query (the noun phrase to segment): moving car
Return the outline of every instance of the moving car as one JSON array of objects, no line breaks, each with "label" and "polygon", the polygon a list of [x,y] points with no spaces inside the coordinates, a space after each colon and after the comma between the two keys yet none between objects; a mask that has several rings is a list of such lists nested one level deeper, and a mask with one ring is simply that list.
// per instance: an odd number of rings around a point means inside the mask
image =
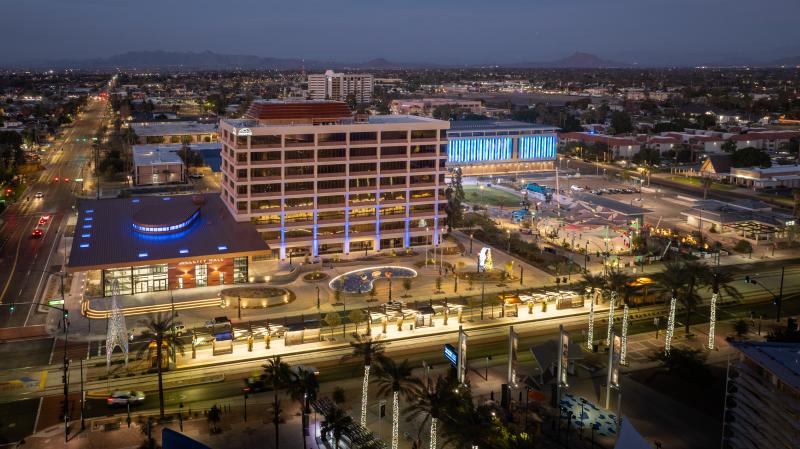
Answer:
[{"label": "moving car", "polygon": [[191,178],[196,179],[200,179],[204,177],[204,174],[202,173],[192,173],[188,176]]},{"label": "moving car", "polygon": [[39,191],[40,192],[36,192],[35,197],[36,198],[43,198],[43,192]]},{"label": "moving car", "polygon": [[40,238],[43,236],[44,232],[42,229],[37,228],[32,231],[31,236],[33,238]]},{"label": "moving car", "polygon": [[40,224],[38,225],[45,225],[49,221],[50,217],[49,215],[45,215],[41,217],[38,223]]},{"label": "moving car", "polygon": [[145,399],[145,394],[141,391],[114,391],[107,399],[107,405],[126,405],[129,403],[132,405],[137,405],[143,403]]}]

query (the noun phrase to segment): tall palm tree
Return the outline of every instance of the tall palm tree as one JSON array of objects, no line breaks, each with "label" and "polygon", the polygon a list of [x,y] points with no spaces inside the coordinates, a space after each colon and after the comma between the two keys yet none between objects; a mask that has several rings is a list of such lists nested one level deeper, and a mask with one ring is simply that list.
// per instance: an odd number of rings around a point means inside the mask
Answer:
[{"label": "tall palm tree", "polygon": [[704,263],[697,261],[686,261],[683,266],[687,276],[687,285],[683,295],[679,299],[684,307],[685,311],[685,334],[689,335],[690,329],[690,318],[700,300],[696,290],[711,280],[712,274],[710,268]]},{"label": "tall palm tree", "polygon": [[315,372],[307,368],[300,368],[294,373],[292,373],[288,386],[290,397],[301,405],[302,422],[301,429],[304,449],[306,446],[305,429],[307,421],[307,417],[310,412],[310,403],[316,399],[319,389],[319,384]]},{"label": "tall palm tree", "polygon": [[279,449],[279,430],[281,406],[279,398],[279,390],[288,386],[291,380],[292,375],[290,367],[287,363],[281,361],[280,357],[273,357],[263,366],[264,372],[264,377],[265,383],[271,385],[274,394],[273,409],[273,422],[275,430],[275,449]]},{"label": "tall palm tree", "polygon": [[415,397],[407,412],[407,421],[412,421],[421,418],[420,429],[420,434],[427,421],[430,421],[430,430],[429,445],[430,449],[436,449],[437,445],[438,425],[440,420],[456,402],[456,397],[453,390],[459,385],[450,378],[445,378],[440,376],[432,389],[423,389],[419,395]]},{"label": "tall palm tree", "polygon": [[336,449],[340,448],[339,443],[343,437],[349,432],[354,424],[352,418],[343,410],[337,406],[331,406],[323,415],[324,419],[320,426],[320,432],[323,438],[333,437],[334,441],[334,448]]},{"label": "tall palm tree", "polygon": [[399,407],[400,395],[405,399],[409,399],[420,392],[420,381],[412,375],[412,368],[408,360],[398,363],[388,357],[380,356],[375,371],[374,382],[378,387],[378,394],[383,397],[392,397],[392,428],[391,449],[397,449],[399,442]]},{"label": "tall palm tree", "polygon": [[158,380],[159,410],[160,414],[160,418],[164,419],[163,378],[163,367],[164,357],[175,359],[176,354],[173,352],[179,352],[182,356],[184,353],[184,348],[182,343],[177,337],[174,331],[174,324],[172,316],[168,314],[158,314],[149,318],[143,336],[148,343],[141,348],[138,353],[138,357],[142,357],[145,353],[149,353],[151,346],[155,346],[156,356],[156,365]]},{"label": "tall palm tree", "polygon": [[587,344],[587,349],[591,350],[594,343],[594,331],[595,309],[595,305],[599,305],[599,297],[605,285],[605,278],[600,274],[595,275],[589,272],[583,274],[583,278],[581,285],[584,291],[588,291],[588,294],[590,302],[590,309],[588,319]]},{"label": "tall palm tree", "polygon": [[385,349],[385,343],[380,341],[380,337],[363,336],[357,333],[354,336],[354,341],[349,342],[352,348],[352,353],[342,358],[345,360],[354,358],[363,359],[364,371],[362,386],[361,410],[360,423],[364,428],[366,426],[368,395],[368,389],[371,366],[373,359],[382,355]]},{"label": "tall palm tree", "polygon": [[679,261],[671,261],[665,263],[662,271],[655,275],[656,280],[659,285],[669,296],[669,307],[667,327],[667,331],[665,335],[665,354],[670,352],[672,334],[674,330],[675,313],[676,303],[682,292],[687,287],[688,275],[685,265]]},{"label": "tall palm tree", "polygon": [[614,328],[615,308],[618,297],[621,289],[623,289],[633,279],[627,274],[615,269],[608,272],[606,278],[606,285],[605,289],[610,292],[609,307],[608,326],[606,342],[607,345],[611,345],[611,335]]}]

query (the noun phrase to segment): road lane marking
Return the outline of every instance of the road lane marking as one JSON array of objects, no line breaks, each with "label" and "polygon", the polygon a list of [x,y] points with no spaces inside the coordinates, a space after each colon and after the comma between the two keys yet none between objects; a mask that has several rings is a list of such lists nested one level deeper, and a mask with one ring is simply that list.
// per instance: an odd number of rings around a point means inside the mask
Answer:
[{"label": "road lane marking", "polygon": [[45,390],[46,384],[47,375],[48,371],[47,370],[43,370],[40,378],[39,387],[40,392]]},{"label": "road lane marking", "polygon": [[12,267],[10,271],[4,287],[0,296],[0,303],[2,303],[6,293],[10,285],[18,262],[21,246],[24,239],[25,230],[30,224],[30,220],[27,227],[22,228],[21,226],[19,240],[18,242],[14,260]]}]

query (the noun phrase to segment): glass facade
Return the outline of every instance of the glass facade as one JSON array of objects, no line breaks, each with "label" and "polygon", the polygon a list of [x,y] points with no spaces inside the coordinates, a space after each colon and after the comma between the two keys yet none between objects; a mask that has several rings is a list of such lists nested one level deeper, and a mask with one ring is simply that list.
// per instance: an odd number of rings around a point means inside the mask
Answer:
[{"label": "glass facade", "polygon": [[120,295],[127,295],[163,291],[171,289],[178,289],[216,285],[247,283],[249,279],[248,270],[248,256],[224,259],[214,259],[202,260],[203,263],[181,262],[177,264],[159,264],[130,267],[121,267],[102,270],[103,296],[112,296],[114,283],[118,283]]},{"label": "glass facade", "polygon": [[494,138],[476,138],[454,139],[449,141],[448,146],[448,162],[464,163],[487,161],[493,161],[510,160],[512,157],[512,137],[496,137]]},{"label": "glass facade", "polygon": [[556,137],[551,135],[536,135],[534,136],[520,136],[518,142],[518,152],[520,160],[553,160],[556,156]]}]

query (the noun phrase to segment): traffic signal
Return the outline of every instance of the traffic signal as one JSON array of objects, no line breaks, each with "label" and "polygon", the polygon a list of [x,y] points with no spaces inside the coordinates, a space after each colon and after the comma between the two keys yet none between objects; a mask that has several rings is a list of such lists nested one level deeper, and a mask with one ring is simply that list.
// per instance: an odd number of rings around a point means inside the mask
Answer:
[{"label": "traffic signal", "polygon": [[751,277],[748,275],[746,275],[744,279],[745,281],[745,283],[751,283]]},{"label": "traffic signal", "polygon": [[13,314],[15,310],[15,304],[13,303],[12,302],[9,306],[9,310],[10,314]]},{"label": "traffic signal", "polygon": [[65,309],[63,311],[63,316],[65,319],[69,317],[69,311]]}]

